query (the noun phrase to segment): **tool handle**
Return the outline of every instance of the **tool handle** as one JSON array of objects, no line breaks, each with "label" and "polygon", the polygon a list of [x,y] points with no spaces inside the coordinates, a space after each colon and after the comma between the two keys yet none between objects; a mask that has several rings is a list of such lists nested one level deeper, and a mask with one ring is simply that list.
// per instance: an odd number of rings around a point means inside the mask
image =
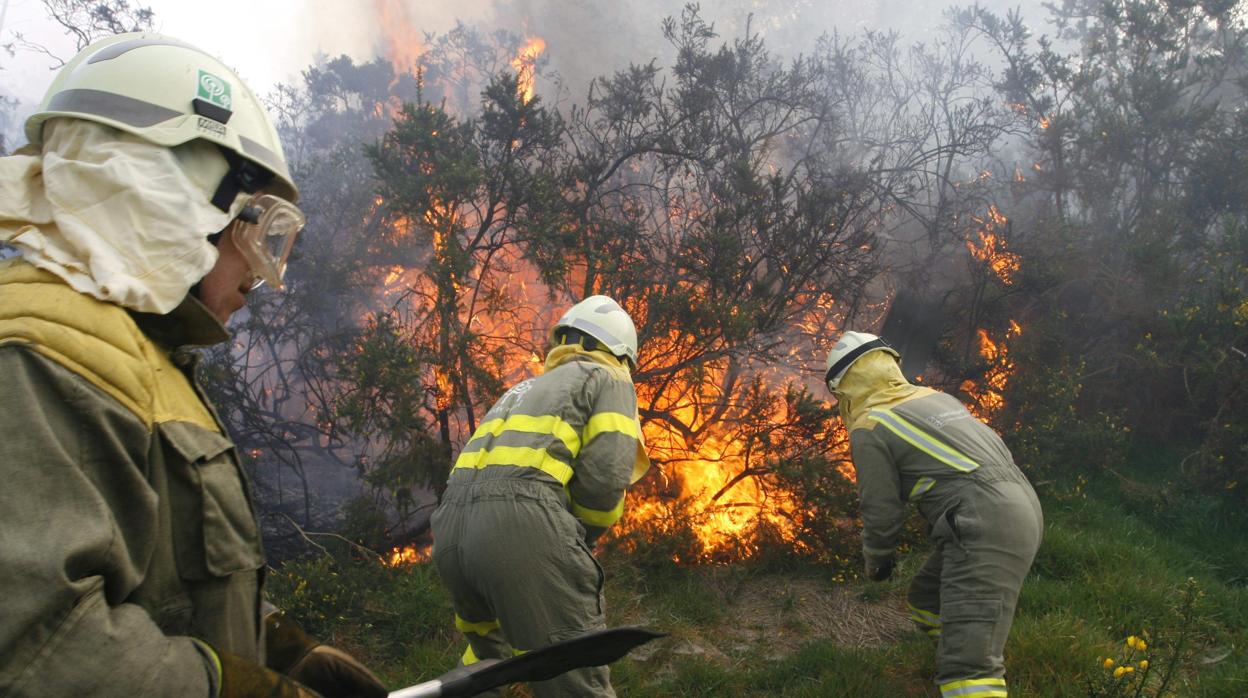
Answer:
[{"label": "tool handle", "polygon": [[388,698],[437,698],[443,695],[443,682],[438,679],[429,681],[403,688],[389,693]]}]

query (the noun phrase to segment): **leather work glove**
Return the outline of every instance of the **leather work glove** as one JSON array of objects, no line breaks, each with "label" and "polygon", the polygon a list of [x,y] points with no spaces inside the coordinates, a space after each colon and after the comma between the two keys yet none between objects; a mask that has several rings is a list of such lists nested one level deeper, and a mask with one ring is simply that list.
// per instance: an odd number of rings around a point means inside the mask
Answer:
[{"label": "leather work glove", "polygon": [[285,676],[255,663],[226,652],[215,652],[221,671],[221,682],[219,698],[322,698],[318,694]]},{"label": "leather work glove", "polygon": [[269,668],[313,689],[327,698],[386,698],[388,691],[382,682],[362,664],[344,652],[323,644],[305,633],[300,626],[280,611],[265,616],[266,634],[266,663]]},{"label": "leather work glove", "polygon": [[594,549],[599,538],[606,532],[606,528],[587,525],[583,524],[585,531],[584,541],[591,551]]},{"label": "leather work glove", "polygon": [[895,558],[892,556],[881,558],[873,558],[866,555],[864,568],[866,576],[872,581],[877,582],[883,582],[890,578],[894,567]]}]

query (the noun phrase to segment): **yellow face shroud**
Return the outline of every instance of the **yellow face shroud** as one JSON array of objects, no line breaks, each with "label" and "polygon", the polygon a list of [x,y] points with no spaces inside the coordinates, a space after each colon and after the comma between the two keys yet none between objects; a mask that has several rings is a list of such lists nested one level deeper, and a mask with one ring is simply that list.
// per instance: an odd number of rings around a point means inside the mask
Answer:
[{"label": "yellow face shroud", "polygon": [[932,389],[909,384],[904,376],[896,359],[886,351],[870,351],[859,358],[848,368],[835,394],[838,399],[838,406],[847,430],[870,426],[867,418],[872,408],[891,407],[906,401],[933,393]]}]

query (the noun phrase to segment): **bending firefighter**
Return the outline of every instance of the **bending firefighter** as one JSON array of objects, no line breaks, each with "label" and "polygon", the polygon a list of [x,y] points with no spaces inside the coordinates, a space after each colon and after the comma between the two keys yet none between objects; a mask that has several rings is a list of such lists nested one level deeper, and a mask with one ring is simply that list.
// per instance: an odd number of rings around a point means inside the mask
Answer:
[{"label": "bending firefighter", "polygon": [[[431,519],[435,541],[433,561],[453,600],[456,626],[469,638],[464,665],[486,658],[502,659],[606,626],[602,592],[603,572],[591,552],[596,538],[623,515],[625,490],[649,468],[638,420],[636,396],[630,373],[637,360],[637,334],[631,318],[613,299],[594,295],[570,308],[554,327],[543,374],[513,386],[491,407],[456,461],[442,503]],[[606,666],[573,671],[531,686],[536,696],[614,696]]]},{"label": "bending firefighter", "polygon": [[936,681],[944,698],[985,698],[1007,696],[1003,652],[1021,586],[1041,542],[1043,519],[1036,495],[998,435],[968,412],[958,399],[932,389],[910,385],[900,371],[898,353],[874,334],[846,332],[829,353],[825,380],[836,399],[849,436],[860,493],[866,575],[876,582],[890,577],[907,501],[915,503],[929,525],[935,549],[913,580],[908,595],[912,621],[937,640]]},{"label": "bending firefighter", "polygon": [[288,251],[305,223],[275,130],[255,97],[229,68],[196,48],[157,34],[126,34],[92,43],[59,72],[37,112],[26,123],[27,146],[0,162],[0,239],[19,253],[0,264],[0,577],[0,694],[7,696],[380,697],[387,691],[365,667],[337,650],[319,644],[263,601],[264,556],[246,475],[220,420],[195,380],[196,356],[187,349],[228,340],[224,324],[261,282],[281,288]]}]

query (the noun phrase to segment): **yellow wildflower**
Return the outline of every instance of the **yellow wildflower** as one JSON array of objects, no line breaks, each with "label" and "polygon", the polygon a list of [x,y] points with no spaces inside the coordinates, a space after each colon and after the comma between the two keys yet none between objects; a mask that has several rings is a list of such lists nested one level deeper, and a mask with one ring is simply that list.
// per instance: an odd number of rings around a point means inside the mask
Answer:
[{"label": "yellow wildflower", "polygon": [[1120,678],[1124,675],[1126,667],[1121,667],[1121,666],[1114,670],[1113,675],[1115,679]]},{"label": "yellow wildflower", "polygon": [[1123,669],[1125,674],[1129,674],[1134,672],[1134,667],[1128,666],[1121,667],[1121,669]]},{"label": "yellow wildflower", "polygon": [[1142,671],[1147,669],[1149,665],[1149,661],[1147,660],[1141,660],[1139,663],[1139,667]]},{"label": "yellow wildflower", "polygon": [[1132,635],[1127,638],[1126,642],[1126,646],[1131,649],[1136,649],[1139,638],[1136,636]]},{"label": "yellow wildflower", "polygon": [[1143,651],[1147,649],[1147,643],[1142,639],[1138,639],[1136,650]]},{"label": "yellow wildflower", "polygon": [[1115,662],[1112,658],[1105,658],[1103,663],[1103,667],[1108,670],[1113,667]]}]

